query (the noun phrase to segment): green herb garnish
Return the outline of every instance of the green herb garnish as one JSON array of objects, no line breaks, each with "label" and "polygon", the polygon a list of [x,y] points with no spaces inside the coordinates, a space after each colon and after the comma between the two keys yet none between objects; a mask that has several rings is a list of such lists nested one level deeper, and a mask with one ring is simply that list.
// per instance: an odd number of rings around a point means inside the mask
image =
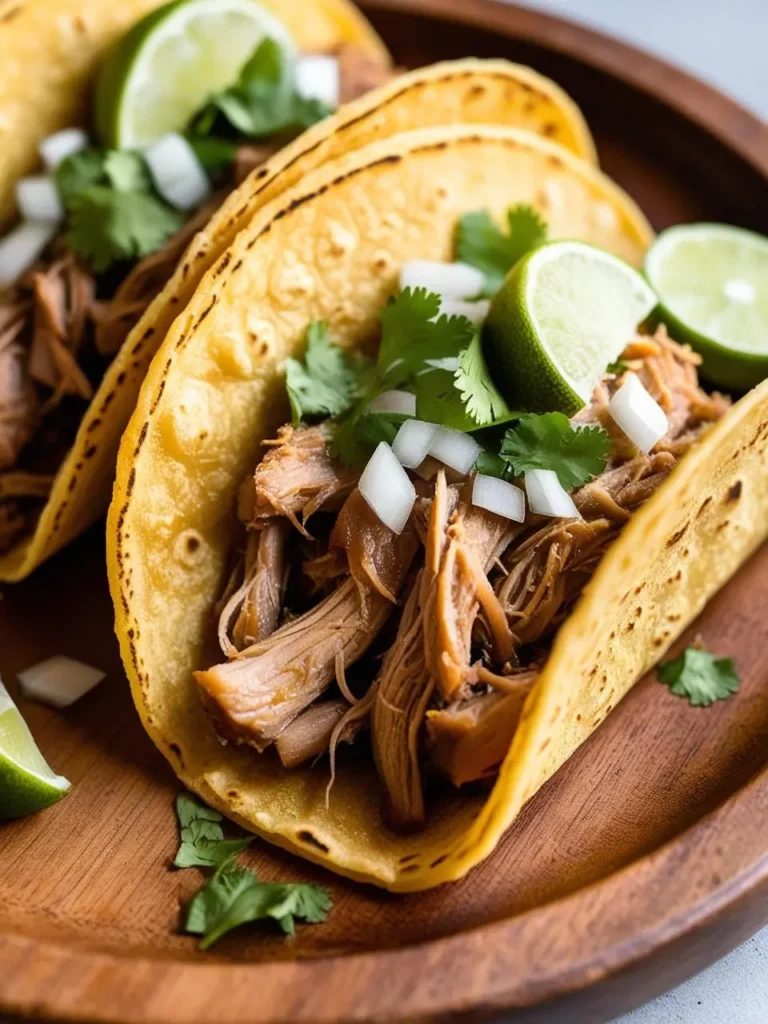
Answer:
[{"label": "green herb garnish", "polygon": [[457,259],[473,266],[482,271],[486,280],[483,296],[491,297],[497,292],[510,269],[529,251],[545,241],[547,233],[547,224],[531,206],[520,204],[507,211],[507,234],[499,229],[485,210],[466,214],[460,219],[457,230]]},{"label": "green herb garnish", "polygon": [[307,345],[304,360],[286,359],[286,385],[292,412],[293,425],[298,426],[303,419],[314,416],[336,417],[348,411],[363,392],[370,374],[370,365],[357,356],[349,354],[331,341],[326,324],[320,320],[310,323],[306,335]]},{"label": "green herb garnish", "polygon": [[187,932],[202,936],[200,948],[206,950],[227,933],[244,924],[271,918],[277,921],[287,935],[294,935],[296,920],[319,923],[325,920],[331,907],[331,899],[327,890],[312,884],[291,883],[287,884],[264,883],[249,869],[235,869],[231,860],[224,863],[193,898],[188,907],[185,928]]},{"label": "green herb garnish", "polygon": [[660,665],[657,670],[659,680],[669,686],[671,692],[677,696],[686,697],[694,707],[706,707],[718,700],[726,699],[738,690],[741,681],[732,658],[720,658],[697,646],[688,646],[678,657]]},{"label": "green herb garnish", "polygon": [[467,414],[474,422],[475,426],[485,426],[509,414],[509,409],[506,402],[492,381],[483,353],[480,333],[478,331],[469,345],[459,356],[459,367],[455,374],[455,385],[465,406]]},{"label": "green herb garnish", "polygon": [[262,139],[279,134],[295,134],[309,127],[332,113],[332,109],[317,100],[304,98],[297,92],[294,65],[277,42],[267,37],[257,48],[241,70],[237,83],[210,98],[202,110],[193,117],[190,126],[190,136],[235,136]]},{"label": "green herb garnish", "polygon": [[222,815],[208,806],[197,801],[191,794],[183,793],[177,797],[176,808],[180,829],[180,845],[173,864],[179,868],[202,867],[217,867],[245,849],[253,842],[253,836],[235,840],[225,840],[221,825]]},{"label": "green herb garnish", "polygon": [[56,183],[67,213],[67,240],[72,250],[86,261],[96,273],[102,273],[116,263],[140,260],[156,251],[182,227],[185,214],[174,209],[154,192],[144,158],[137,152],[87,149],[64,160],[56,172]]},{"label": "green herb garnish", "polygon": [[611,450],[610,437],[603,428],[595,426],[575,428],[564,414],[555,412],[542,414],[526,414],[521,416],[516,425],[505,431],[499,454],[483,461],[481,472],[507,479],[523,475],[527,470],[540,469],[554,470],[566,491],[580,486],[600,474],[604,469]]}]

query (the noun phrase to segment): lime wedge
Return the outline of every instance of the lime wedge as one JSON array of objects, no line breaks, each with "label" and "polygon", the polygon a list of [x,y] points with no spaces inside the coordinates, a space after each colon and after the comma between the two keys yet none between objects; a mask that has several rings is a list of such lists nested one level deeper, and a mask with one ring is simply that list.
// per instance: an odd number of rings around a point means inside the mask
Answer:
[{"label": "lime wedge", "polygon": [[149,14],[129,31],[104,63],[96,88],[95,113],[97,131],[104,145],[118,148],[142,148],[168,132],[184,131],[193,113],[200,109],[210,95],[231,85],[237,80],[240,71],[264,37],[272,38],[292,56],[295,51],[293,40],[280,20],[253,0],[176,0]]},{"label": "lime wedge", "polygon": [[654,294],[638,271],[609,253],[578,241],[560,241],[540,245],[517,263],[492,301],[485,337],[490,368],[499,389],[512,407],[538,412],[561,411],[571,416],[586,404],[609,363],[616,360],[640,323],[646,319],[658,302]]},{"label": "lime wedge", "polygon": [[728,225],[701,223],[670,228],[660,235],[646,257],[646,276],[660,297],[662,317],[678,339],[689,342],[703,357],[702,373],[717,385],[745,391],[768,377],[768,238]]},{"label": "lime wedge", "polygon": [[61,799],[71,788],[68,780],[53,773],[40,753],[29,729],[0,680],[0,821],[22,817],[46,808]]}]

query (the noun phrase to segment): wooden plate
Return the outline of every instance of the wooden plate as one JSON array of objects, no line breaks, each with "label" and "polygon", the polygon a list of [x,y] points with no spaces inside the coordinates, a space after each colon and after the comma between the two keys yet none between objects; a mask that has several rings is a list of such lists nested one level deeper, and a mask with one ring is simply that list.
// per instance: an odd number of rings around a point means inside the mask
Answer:
[{"label": "wooden plate", "polygon": [[[514,1010],[510,1019],[601,1021],[638,1004],[713,961],[768,921],[768,552],[764,547],[708,608],[687,638],[700,634],[713,650],[736,655],[744,681],[740,694],[705,711],[693,709],[650,678],[641,683],[526,809],[495,855],[460,884],[421,895],[396,897],[342,881],[261,843],[252,860],[265,878],[316,878],[332,888],[336,907],[326,926],[303,929],[292,943],[255,928],[223,941],[211,955],[199,954],[192,939],[176,934],[179,903],[200,883],[195,873],[168,871],[177,839],[171,803],[178,784],[139,726],[128,695],[112,634],[99,530],[40,570],[33,581],[7,591],[0,607],[0,668],[14,692],[16,671],[53,653],[65,653],[110,670],[109,681],[65,714],[24,703],[23,710],[51,763],[75,783],[70,797],[39,817],[0,827],[0,1010],[45,1018],[115,1022],[411,1020]],[[634,194],[659,228],[675,220],[724,219],[768,231],[768,129],[713,89],[646,55],[558,19],[480,0],[370,0],[365,7],[402,63],[415,65],[462,55],[507,56],[548,72],[577,98],[596,133],[604,166]]]}]

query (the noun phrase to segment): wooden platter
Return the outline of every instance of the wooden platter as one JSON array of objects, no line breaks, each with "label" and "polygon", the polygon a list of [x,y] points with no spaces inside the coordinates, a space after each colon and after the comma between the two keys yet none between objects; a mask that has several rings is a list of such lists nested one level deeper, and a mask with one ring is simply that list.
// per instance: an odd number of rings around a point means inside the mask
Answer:
[{"label": "wooden platter", "polygon": [[[194,872],[169,871],[177,837],[171,805],[178,784],[139,726],[127,691],[112,631],[99,527],[0,601],[0,670],[15,695],[15,672],[56,652],[107,668],[109,680],[64,714],[27,703],[22,708],[50,763],[74,782],[67,800],[31,820],[0,826],[0,1012],[66,1021],[133,1022],[432,1020],[508,1013],[513,1021],[604,1021],[654,996],[713,961],[768,921],[768,547],[759,552],[707,609],[686,638],[701,634],[710,649],[736,656],[744,682],[738,695],[703,712],[674,697],[651,678],[644,680],[530,804],[494,856],[460,884],[419,895],[397,897],[345,882],[260,843],[250,859],[264,878],[320,880],[333,891],[336,906],[326,926],[304,929],[289,943],[257,928],[230,937],[205,956],[177,932],[178,906],[200,883]],[[460,55],[503,56],[532,65],[559,81],[581,104],[597,137],[603,166],[638,199],[657,227],[689,219],[723,219],[768,232],[768,127],[713,89],[645,54],[559,19],[483,0],[370,0],[363,5],[401,63],[413,66]]]}]

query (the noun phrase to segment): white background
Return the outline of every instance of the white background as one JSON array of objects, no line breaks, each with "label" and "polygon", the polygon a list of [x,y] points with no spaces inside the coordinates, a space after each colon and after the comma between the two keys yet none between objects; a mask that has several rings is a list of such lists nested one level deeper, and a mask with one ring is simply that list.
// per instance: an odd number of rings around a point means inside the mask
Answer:
[{"label": "white background", "polygon": [[[768,0],[642,0],[527,0],[527,6],[548,10],[591,25],[646,48],[690,70],[730,94],[764,118],[768,118]],[[704,973],[622,1019],[615,1024],[768,1024],[768,928]]]}]

